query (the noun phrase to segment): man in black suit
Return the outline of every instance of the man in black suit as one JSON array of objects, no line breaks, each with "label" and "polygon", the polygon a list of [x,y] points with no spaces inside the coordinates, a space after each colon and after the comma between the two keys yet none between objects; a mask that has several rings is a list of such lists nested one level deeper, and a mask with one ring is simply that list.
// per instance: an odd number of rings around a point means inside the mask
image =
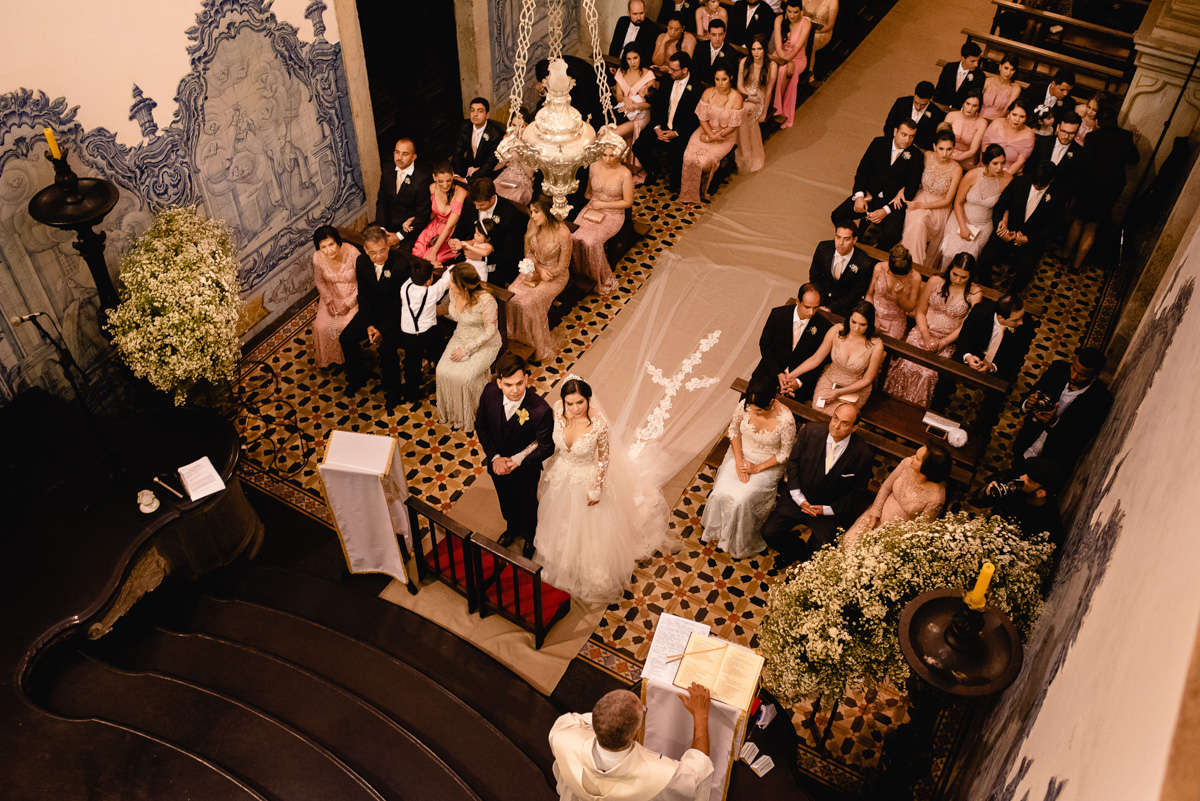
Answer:
[{"label": "man in black suit", "polygon": [[764,36],[769,41],[772,34],[775,14],[769,5],[761,0],[737,0],[728,11],[727,43],[741,54],[747,53],[751,42],[755,36]]},{"label": "man in black suit", "polygon": [[468,179],[476,175],[491,177],[495,177],[497,170],[496,148],[505,134],[505,127],[498,122],[489,119],[490,105],[488,99],[481,97],[474,97],[469,104],[468,119],[461,128],[457,138],[452,163],[455,173]]},{"label": "man in black suit", "polygon": [[1022,468],[994,476],[987,484],[984,491],[973,500],[974,505],[983,508],[990,508],[990,513],[1007,519],[1016,524],[1027,538],[1045,531],[1056,548],[1051,558],[1052,567],[1043,585],[1043,592],[1048,590],[1064,544],[1066,531],[1059,511],[1057,494],[1063,483],[1064,475],[1059,466],[1049,459],[1038,457],[1030,459]]},{"label": "man in black suit", "polygon": [[1028,116],[1027,124],[1041,135],[1049,135],[1061,115],[1069,110],[1073,111],[1070,102],[1070,94],[1075,83],[1075,75],[1070,69],[1060,68],[1049,81],[1031,83],[1020,96],[1025,101]]},{"label": "man in black suit", "polygon": [[1053,169],[1052,187],[1064,197],[1072,197],[1082,162],[1082,147],[1074,140],[1082,120],[1074,110],[1066,110],[1061,116],[1055,128],[1055,136],[1037,137],[1034,148],[1023,170],[1032,174],[1040,164],[1049,164]]},{"label": "man in black suit", "polygon": [[851,307],[865,296],[872,278],[875,260],[856,246],[858,230],[854,222],[848,221],[835,225],[833,239],[820,242],[815,249],[809,273],[809,280],[815,284],[824,300],[825,307],[835,314],[846,318]]},{"label": "man in black suit", "polygon": [[538,508],[537,490],[544,461],[554,453],[553,416],[549,406],[529,385],[527,364],[518,356],[507,352],[497,362],[494,381],[487,384],[481,394],[475,422],[475,432],[484,454],[486,468],[492,477],[507,528],[497,542],[506,547],[518,538],[524,539],[523,555],[527,558],[534,556],[534,540]]},{"label": "man in black suit", "polygon": [[726,41],[726,27],[724,22],[718,18],[709,23],[710,40],[698,42],[692,57],[691,73],[694,80],[703,85],[713,85],[714,75],[718,69],[725,69],[736,84],[737,55]]},{"label": "man in black suit", "polygon": [[619,58],[627,45],[633,43],[641,56],[643,68],[649,68],[658,34],[657,26],[647,17],[643,0],[628,0],[627,15],[618,18],[608,51],[610,57]]},{"label": "man in black suit", "polygon": [[657,20],[659,26],[664,29],[672,18],[679,19],[685,31],[695,34],[696,21],[695,16],[698,5],[697,0],[663,0]]},{"label": "man in black suit", "polygon": [[388,246],[410,251],[420,233],[428,223],[431,215],[430,186],[433,179],[428,168],[416,162],[416,153],[413,141],[407,138],[399,138],[395,144],[393,154],[394,170],[384,170],[381,177],[374,224],[387,231]]},{"label": "man in black suit", "polygon": [[651,119],[634,144],[634,154],[650,175],[663,168],[669,172],[669,181],[676,188],[679,184],[683,153],[690,137],[699,124],[695,111],[701,91],[690,75],[691,60],[687,52],[677,51],[668,60],[668,81],[651,97]]},{"label": "man in black suit", "polygon": [[[976,303],[964,322],[957,341],[953,358],[978,371],[992,373],[1005,380],[1012,381],[1016,378],[1035,333],[1037,325],[1026,316],[1023,301],[1019,295],[1006,295],[994,303],[984,300]],[[947,383],[944,376],[939,385]]]},{"label": "man in black suit", "polygon": [[909,120],[917,127],[913,143],[922,150],[932,150],[934,136],[945,115],[932,101],[934,94],[934,85],[928,81],[921,81],[916,86],[912,95],[897,98],[889,111],[884,124],[884,136],[890,139],[901,121]]},{"label": "man in black suit", "polygon": [[1104,355],[1095,348],[1081,347],[1076,350],[1072,361],[1056,360],[1050,364],[1021,406],[1026,418],[1015,440],[1013,467],[1014,471],[1023,469],[1027,461],[1039,457],[1053,461],[1064,475],[1069,475],[1079,458],[1102,426],[1113,402],[1112,394],[1098,376],[1104,365]]},{"label": "man in black suit", "polygon": [[[786,468],[786,480],[781,484],[775,507],[763,527],[763,539],[778,552],[776,565],[780,568],[808,558],[823,545],[832,541],[836,528],[850,525],[869,499],[866,487],[872,472],[873,452],[861,439],[852,436],[858,420],[858,409],[852,404],[844,403],[833,409],[828,425],[810,422],[799,431]],[[806,526],[810,531],[807,541],[801,541],[798,526]]]},{"label": "man in black suit", "polygon": [[805,283],[799,289],[796,303],[783,305],[772,309],[760,335],[759,346],[761,359],[752,376],[751,384],[757,379],[778,381],[780,392],[801,401],[809,401],[824,365],[793,378],[788,373],[810,357],[820,346],[831,324],[825,317],[816,313],[821,305],[822,295],[813,283]]},{"label": "man in black suit", "polygon": [[473,239],[477,227],[481,230],[493,248],[486,260],[489,270],[489,282],[506,286],[517,277],[517,266],[524,253],[524,235],[528,222],[528,217],[509,201],[496,194],[493,179],[486,177],[476,177],[469,182],[468,195],[472,207],[465,206],[456,227],[455,236],[447,242],[453,251],[461,251],[463,242]]},{"label": "man in black suit", "polygon": [[344,352],[347,378],[346,394],[352,396],[362,387],[366,378],[362,340],[367,339],[371,345],[379,345],[379,358],[383,383],[389,407],[396,405],[402,393],[402,383],[397,355],[401,337],[400,323],[402,306],[401,288],[411,275],[412,254],[399,250],[389,250],[388,235],[381,227],[372,225],[364,231],[364,253],[358,257],[356,264],[357,298],[357,312],[339,335],[339,341]]},{"label": "man in black suit", "polygon": [[973,89],[982,91],[985,80],[985,76],[980,66],[982,50],[975,42],[967,41],[960,50],[960,61],[948,63],[943,67],[934,90],[933,99],[943,112],[961,107],[965,95]]},{"label": "man in black suit", "polygon": [[1008,264],[1012,271],[1010,291],[1016,293],[1022,292],[1032,278],[1050,237],[1062,227],[1064,202],[1067,193],[1050,188],[1056,168],[1046,161],[1035,166],[1032,176],[1027,172],[1015,177],[1004,190],[993,209],[995,232],[985,251],[983,262],[985,276],[995,264]]},{"label": "man in black suit", "polygon": [[859,163],[855,176],[853,194],[831,212],[831,218],[836,226],[852,221],[862,225],[869,223],[877,227],[876,246],[886,250],[899,241],[903,230],[906,201],[914,198],[919,187],[924,165],[923,153],[912,144],[918,126],[910,119],[900,120],[891,137],[879,136],[871,142]]}]

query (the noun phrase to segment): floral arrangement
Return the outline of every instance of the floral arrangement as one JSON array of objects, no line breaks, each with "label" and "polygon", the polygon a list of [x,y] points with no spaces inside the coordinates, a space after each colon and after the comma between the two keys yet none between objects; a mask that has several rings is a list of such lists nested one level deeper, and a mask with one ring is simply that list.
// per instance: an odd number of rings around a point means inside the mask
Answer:
[{"label": "floral arrangement", "polygon": [[110,312],[107,326],[119,354],[134,373],[164,392],[171,393],[177,405],[184,403],[191,389],[204,380],[216,386],[232,378],[240,355],[238,324],[240,310],[238,268],[229,230],[222,222],[204,218],[195,207],[164,209],[122,257],[120,269],[124,285],[119,306]]},{"label": "floral arrangement", "polygon": [[518,270],[519,274],[526,276],[532,275],[535,270],[535,264],[530,258],[526,257],[521,259],[518,263]]},{"label": "floral arrangement", "polygon": [[899,646],[898,627],[902,607],[922,592],[949,587],[971,587],[984,560],[995,564],[995,578],[988,593],[988,603],[1007,613],[1024,636],[1041,610],[1041,583],[1054,547],[1045,533],[1027,536],[1014,524],[1000,517],[981,518],[961,513],[934,520],[892,521],[863,536],[853,548],[826,546],[806,562],[790,569],[783,581],[772,588],[759,637],[759,649],[766,660],[764,684],[786,704],[805,698],[840,699],[847,689],[865,689],[885,679],[902,688],[910,671]]}]

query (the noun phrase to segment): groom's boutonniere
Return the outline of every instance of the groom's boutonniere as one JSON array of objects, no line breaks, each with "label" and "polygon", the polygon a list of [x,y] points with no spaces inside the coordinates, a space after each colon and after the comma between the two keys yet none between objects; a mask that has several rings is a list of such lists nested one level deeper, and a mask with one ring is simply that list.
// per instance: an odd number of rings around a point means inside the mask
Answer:
[{"label": "groom's boutonniere", "polygon": [[1049,192],[1048,192],[1043,196],[1043,200],[1049,202],[1052,198]]},{"label": "groom's boutonniere", "polygon": [[526,409],[522,408],[518,408],[515,413],[515,415],[519,422],[519,424],[523,425],[528,422],[529,418],[529,413]]},{"label": "groom's boutonniere", "polygon": [[911,158],[911,153],[906,150],[902,154],[902,158],[906,160],[912,159]]},{"label": "groom's boutonniere", "polygon": [[808,332],[810,336],[818,334],[815,328],[810,326],[808,329]]},{"label": "groom's boutonniere", "polygon": [[857,273],[858,269],[857,265],[853,263],[849,263],[849,268],[852,273]]}]

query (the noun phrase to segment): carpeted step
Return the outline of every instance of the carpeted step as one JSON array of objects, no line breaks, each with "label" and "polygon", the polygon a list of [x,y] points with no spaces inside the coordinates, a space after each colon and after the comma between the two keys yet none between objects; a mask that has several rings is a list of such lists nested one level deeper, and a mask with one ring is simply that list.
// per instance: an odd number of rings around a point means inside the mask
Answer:
[{"label": "carpeted step", "polygon": [[215,764],[271,801],[385,801],[355,771],[312,740],[257,710],[216,693],[169,677],[125,672],[76,651],[63,657],[61,670],[47,700],[51,712],[67,716],[100,718],[165,741]]}]

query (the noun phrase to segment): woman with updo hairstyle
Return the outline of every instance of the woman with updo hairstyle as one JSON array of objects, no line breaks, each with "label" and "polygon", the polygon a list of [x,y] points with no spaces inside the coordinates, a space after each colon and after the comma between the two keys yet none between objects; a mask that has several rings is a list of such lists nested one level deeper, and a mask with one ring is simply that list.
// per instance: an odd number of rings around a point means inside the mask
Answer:
[{"label": "woman with updo hairstyle", "polygon": [[358,310],[357,293],[356,262],[360,253],[356,247],[343,241],[337,229],[329,225],[323,225],[315,229],[312,237],[315,250],[313,257],[314,282],[318,292],[317,310],[313,326],[315,358],[318,367],[326,367],[332,364],[342,364],[345,358],[338,339],[346,325],[353,319]]},{"label": "woman with updo hairstyle", "polygon": [[919,518],[933,520],[940,515],[946,501],[946,482],[951,472],[952,458],[945,445],[931,443],[919,448],[916,453],[902,460],[881,486],[873,503],[848,530],[843,541],[843,548],[853,548],[861,537],[880,526],[896,520],[910,521]]},{"label": "woman with updo hairstyle", "polygon": [[895,338],[902,338],[907,328],[908,316],[916,307],[922,287],[922,277],[913,267],[913,260],[907,248],[902,243],[891,247],[887,261],[877,262],[872,280],[864,299],[875,308],[875,326],[879,333]]},{"label": "woman with updo hairstyle", "polygon": [[977,260],[994,229],[992,214],[995,205],[1012,177],[1005,169],[1006,159],[1004,148],[997,144],[991,144],[984,148],[980,165],[972,169],[961,179],[954,201],[952,215],[944,227],[941,250],[943,260],[948,260],[965,251]]},{"label": "woman with updo hairstyle", "polygon": [[449,292],[450,298],[448,315],[457,325],[436,366],[436,403],[438,420],[456,429],[472,431],[481,392],[489,380],[491,366],[503,345],[497,324],[498,308],[495,297],[483,287],[475,267],[465,262],[453,266]]},{"label": "woman with updo hairstyle", "polygon": [[774,505],[777,482],[782,476],[796,437],[794,415],[778,400],[779,383],[776,377],[754,378],[745,396],[736,409],[727,430],[730,446],[719,469],[702,516],[702,541],[713,543],[736,559],[753,556],[767,547],[759,533]]}]

